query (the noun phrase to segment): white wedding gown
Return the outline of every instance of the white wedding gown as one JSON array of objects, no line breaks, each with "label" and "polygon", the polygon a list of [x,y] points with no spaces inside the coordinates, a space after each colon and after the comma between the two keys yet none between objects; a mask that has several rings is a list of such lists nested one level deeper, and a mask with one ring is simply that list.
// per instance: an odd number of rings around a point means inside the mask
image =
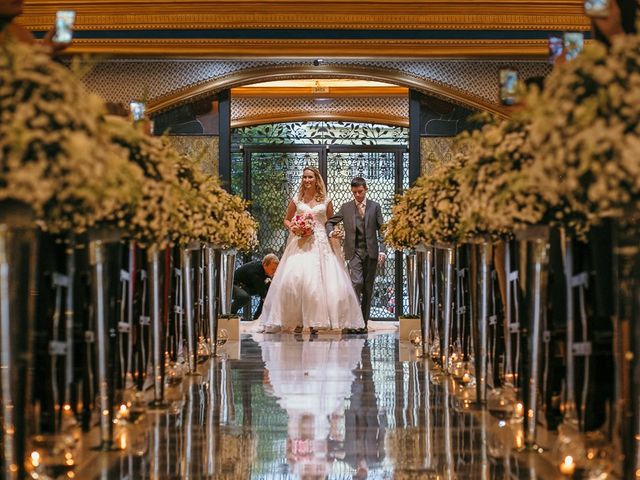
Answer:
[{"label": "white wedding gown", "polygon": [[294,199],[297,214],[313,213],[316,221],[316,226],[312,235],[302,238],[293,235],[289,236],[288,243],[275,274],[264,302],[260,323],[266,327],[279,327],[284,331],[292,330],[297,326],[326,329],[361,328],[365,326],[359,303],[352,285],[343,259],[333,251],[326,233],[327,211],[328,199],[323,203],[311,207],[305,203]]}]

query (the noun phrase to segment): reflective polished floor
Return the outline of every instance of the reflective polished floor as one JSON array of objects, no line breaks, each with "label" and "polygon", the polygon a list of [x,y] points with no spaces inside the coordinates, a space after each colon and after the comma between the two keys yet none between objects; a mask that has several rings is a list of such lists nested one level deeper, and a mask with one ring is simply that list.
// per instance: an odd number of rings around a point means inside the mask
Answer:
[{"label": "reflective polished floor", "polygon": [[93,461],[78,472],[76,478],[117,479],[398,479],[531,479],[562,478],[541,455],[517,452],[523,442],[519,424],[499,420],[470,405],[453,381],[442,376],[429,363],[417,358],[412,346],[398,343],[397,333],[339,336],[322,333],[311,340],[308,335],[278,334],[244,335],[239,345],[226,345],[230,351],[227,358],[217,358],[199,365],[201,376],[185,377],[178,387],[167,390],[170,409],[148,414],[120,441],[125,450],[119,453],[100,454],[100,461]]}]

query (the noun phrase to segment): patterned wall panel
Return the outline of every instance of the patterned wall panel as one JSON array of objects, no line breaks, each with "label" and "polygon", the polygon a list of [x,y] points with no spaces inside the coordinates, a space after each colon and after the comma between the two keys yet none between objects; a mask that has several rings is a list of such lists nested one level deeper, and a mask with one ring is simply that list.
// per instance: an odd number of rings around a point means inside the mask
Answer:
[{"label": "patterned wall panel", "polygon": [[149,100],[163,96],[177,90],[226,76],[241,69],[277,65],[285,62],[254,62],[174,60],[165,59],[151,60],[136,60],[118,59],[97,63],[94,67],[83,79],[88,87],[109,101],[121,103],[127,103],[133,99]]},{"label": "patterned wall panel", "polygon": [[434,166],[445,161],[450,160],[453,158],[456,152],[454,144],[454,138],[450,137],[421,137],[420,154],[421,152],[421,174],[429,174],[432,170]]},{"label": "patterned wall panel", "polygon": [[[151,100],[185,88],[201,84],[214,79],[220,79],[239,72],[260,67],[289,66],[299,65],[308,67],[310,62],[296,61],[226,61],[204,60],[200,61],[186,60],[154,59],[143,60],[132,59],[128,60],[111,60],[99,63],[95,67],[84,79],[88,87],[110,101],[119,102],[128,102],[132,99],[142,99]],[[377,61],[373,62],[357,61],[326,61],[324,65],[364,67],[378,68],[401,73],[456,89],[493,103],[498,103],[498,70],[506,66],[517,69],[522,79],[549,74],[550,67],[547,63],[538,61],[514,61],[510,62],[489,60],[477,61],[447,60],[435,60],[431,61]]]},{"label": "patterned wall panel", "polygon": [[231,103],[231,117],[233,121],[273,114],[295,113],[302,112],[331,113],[335,114],[355,112],[392,117],[408,119],[409,111],[409,105],[408,98],[397,97],[377,98],[368,98],[334,98],[329,102],[317,102],[310,98],[234,98]]},{"label": "patterned wall panel", "polygon": [[507,67],[516,69],[523,80],[531,77],[546,76],[551,70],[551,66],[547,62],[531,61],[514,61],[510,62],[489,60],[474,61],[446,60],[444,61],[383,62],[368,62],[367,66],[381,68],[405,73],[421,79],[426,79],[439,84],[455,88],[462,91],[470,93],[485,100],[495,103],[499,103],[499,69]]},{"label": "patterned wall panel", "polygon": [[174,148],[180,153],[191,156],[193,158],[200,158],[203,169],[206,173],[218,175],[219,166],[219,139],[215,136],[170,136],[169,139]]}]

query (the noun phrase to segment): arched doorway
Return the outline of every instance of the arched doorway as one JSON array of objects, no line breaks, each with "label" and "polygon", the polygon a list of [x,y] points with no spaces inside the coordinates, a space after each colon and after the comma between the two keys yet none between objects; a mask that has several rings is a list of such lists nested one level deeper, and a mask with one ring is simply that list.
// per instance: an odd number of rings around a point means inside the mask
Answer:
[{"label": "arched doorway", "polygon": [[[350,182],[354,176],[362,176],[367,180],[370,198],[381,204],[385,222],[389,219],[394,197],[409,186],[408,128],[403,127],[340,121],[308,121],[257,125],[232,129],[232,191],[251,201],[251,212],[259,222],[259,249],[251,254],[256,259],[269,252],[283,254],[287,233],[282,223],[288,201],[298,187],[304,167],[308,165],[318,167],[323,175],[331,198],[336,208],[351,199]],[[405,312],[406,302],[403,260],[399,252],[388,251],[387,261],[377,275],[371,314],[373,319],[393,319]]]},{"label": "arched doorway", "polygon": [[[382,68],[317,68],[284,65],[265,69],[248,71],[215,80],[156,103],[154,109],[160,109],[172,102],[176,105],[199,98],[213,100],[219,130],[211,133],[219,138],[219,173],[225,185],[252,202],[251,209],[260,222],[260,246],[251,256],[255,260],[267,252],[282,253],[286,235],[282,222],[287,203],[299,181],[303,167],[308,164],[318,166],[323,172],[336,207],[350,199],[349,181],[353,176],[360,175],[370,181],[370,195],[383,206],[386,221],[389,217],[394,196],[402,192],[421,172],[421,140],[427,126],[440,125],[437,136],[452,137],[450,125],[455,125],[455,132],[462,122],[458,110],[461,104],[503,113],[498,109],[458,92],[451,91],[436,84],[406,76],[399,76]],[[332,80],[336,82],[364,82],[368,89],[391,89],[396,97],[403,97],[405,108],[402,112],[373,112],[355,108],[348,111],[323,110],[314,105],[299,109],[302,103],[290,101],[303,95],[316,101],[341,96],[329,88],[325,89],[323,82]],[[394,252],[378,279],[373,318],[395,318],[405,312],[404,271],[401,254]],[[268,90],[274,81],[290,83],[274,96],[287,100],[287,109],[269,108],[273,103],[259,102],[246,109],[246,114],[238,116],[233,93],[242,90]],[[444,103],[424,114],[423,93],[407,86],[413,86],[438,95],[430,98],[429,107],[433,107],[433,101]],[[301,81],[319,83],[319,88],[306,93],[294,92]],[[351,98],[363,97],[362,90],[350,91]],[[453,98],[452,104],[442,101],[442,97]]]}]

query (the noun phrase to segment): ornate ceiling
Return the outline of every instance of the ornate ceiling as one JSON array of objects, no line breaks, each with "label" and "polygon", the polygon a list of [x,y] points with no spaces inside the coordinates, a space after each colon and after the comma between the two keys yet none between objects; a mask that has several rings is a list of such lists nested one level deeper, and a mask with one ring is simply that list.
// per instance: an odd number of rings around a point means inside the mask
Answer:
[{"label": "ornate ceiling", "polygon": [[85,52],[130,55],[220,58],[323,58],[458,58],[462,57],[537,58],[546,55],[548,33],[560,31],[588,31],[590,24],[582,12],[583,0],[445,0],[202,0],[118,1],[96,0],[27,0],[21,22],[39,35],[52,27],[56,9],[71,9],[77,12],[76,38],[69,53]]}]

